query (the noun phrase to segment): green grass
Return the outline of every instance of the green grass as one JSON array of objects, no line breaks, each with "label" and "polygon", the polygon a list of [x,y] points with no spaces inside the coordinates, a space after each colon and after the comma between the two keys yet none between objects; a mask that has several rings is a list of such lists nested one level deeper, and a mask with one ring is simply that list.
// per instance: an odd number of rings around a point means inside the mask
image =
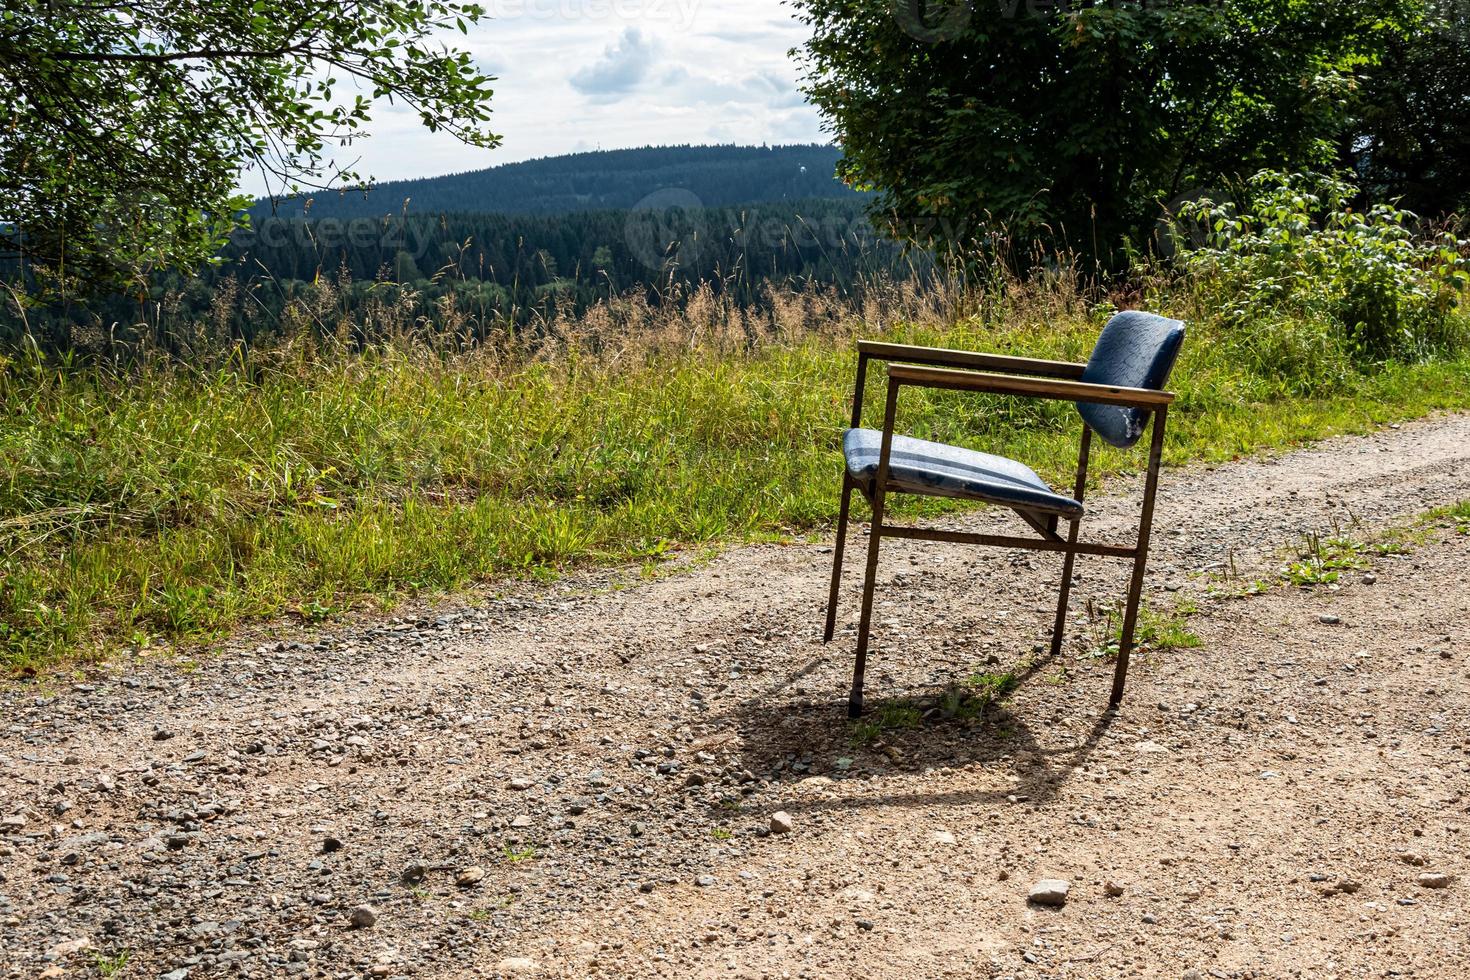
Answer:
[{"label": "green grass", "polygon": [[131,958],[131,952],[126,949],[110,955],[94,950],[92,954],[93,964],[99,976],[106,978],[118,976],[127,965]]},{"label": "green grass", "polygon": [[1421,516],[1419,523],[1421,528],[1439,525],[1443,522],[1448,522],[1448,526],[1452,526],[1457,533],[1463,535],[1470,535],[1470,499],[1453,505],[1434,509]]},{"label": "green grass", "polygon": [[[133,648],[214,638],[247,619],[292,614],[312,623],[362,604],[511,576],[543,577],[588,564],[632,564],[651,574],[666,558],[732,542],[799,535],[828,526],[836,515],[841,462],[838,447],[851,393],[852,335],[879,332],[854,322],[818,322],[732,343],[689,343],[689,335],[611,346],[606,338],[537,361],[482,349],[464,353],[408,341],[364,351],[325,351],[303,340],[199,369],[148,359],[124,370],[47,366],[32,357],[0,358],[0,456],[8,462],[0,486],[0,665],[22,674]],[[1176,374],[1167,463],[1213,462],[1470,404],[1469,359],[1458,359],[1318,377],[1315,356],[1203,322],[1191,334]],[[1074,464],[1077,420],[1070,406],[918,391],[904,393],[900,425],[909,432],[1020,458],[1059,483]],[[1042,295],[995,302],[985,314],[947,322],[901,324],[883,332],[893,340],[1083,360],[1106,313],[1072,298]],[[1103,450],[1096,456],[1095,477],[1140,468],[1144,453]],[[950,502],[905,498],[899,516],[933,515],[955,508]],[[867,417],[874,424],[881,407],[881,367],[874,367]]]},{"label": "green grass", "polygon": [[[1164,612],[1144,604],[1140,605],[1134,633],[1134,646],[1141,651],[1163,651],[1199,648],[1204,643],[1188,626],[1188,617],[1198,612],[1198,607],[1191,599],[1179,602]],[[1111,603],[1099,607],[1088,601],[1088,620],[1100,628],[1093,641],[1093,652],[1096,657],[1116,658],[1121,648],[1124,608],[1121,603]]]},{"label": "green grass", "polygon": [[1309,532],[1296,550],[1296,558],[1283,566],[1279,577],[1287,584],[1307,587],[1338,582],[1342,571],[1368,569],[1372,564],[1372,557],[1407,552],[1408,544],[1391,536],[1380,536],[1379,540],[1363,541],[1344,535],[1324,537]]},{"label": "green grass", "polygon": [[[1021,675],[1013,671],[976,671],[962,683],[950,686],[938,699],[938,718],[944,721],[967,721],[981,718],[990,706],[1002,700],[1020,684]],[[850,723],[849,742],[855,746],[870,745],[890,732],[918,728],[924,722],[925,712],[917,705],[904,701],[884,703],[868,715]],[[1026,670],[1029,664],[1022,664],[1021,670]]]},{"label": "green grass", "polygon": [[856,746],[870,744],[881,738],[885,733],[918,727],[922,720],[922,713],[916,706],[906,703],[888,702],[883,704],[863,718],[850,722],[850,743]]}]

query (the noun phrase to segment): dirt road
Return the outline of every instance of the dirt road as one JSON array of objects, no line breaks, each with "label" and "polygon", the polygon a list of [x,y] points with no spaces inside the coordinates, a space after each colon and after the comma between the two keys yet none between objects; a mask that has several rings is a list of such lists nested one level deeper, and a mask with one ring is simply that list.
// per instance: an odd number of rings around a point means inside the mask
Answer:
[{"label": "dirt road", "polygon": [[[0,976],[249,977],[475,976],[746,977],[1470,977],[1470,723],[1469,538],[1451,525],[1312,590],[1280,585],[1241,599],[1248,583],[1275,578],[1282,552],[1315,531],[1366,539],[1431,508],[1470,498],[1470,417],[1453,415],[1266,459],[1166,473],[1147,600],[1157,610],[1183,605],[1201,647],[1155,651],[1137,662],[1123,710],[1103,713],[1110,674],[1086,608],[1122,595],[1123,567],[1084,559],[1064,657],[1040,658],[1059,560],[894,541],[882,566],[867,726],[850,726],[843,714],[858,583],[850,578],[837,641],[818,643],[829,548],[807,545],[749,547],[655,582],[592,574],[396,620],[260,633],[184,663],[144,659],[0,693]],[[1096,499],[1093,536],[1122,535],[1137,507],[1137,486],[1123,480]],[[974,672],[1015,673],[1020,686],[986,711],[954,693]],[[1039,879],[1069,883],[1063,907],[1027,903]],[[988,512],[952,519],[954,526],[1008,525],[1015,519]]]}]

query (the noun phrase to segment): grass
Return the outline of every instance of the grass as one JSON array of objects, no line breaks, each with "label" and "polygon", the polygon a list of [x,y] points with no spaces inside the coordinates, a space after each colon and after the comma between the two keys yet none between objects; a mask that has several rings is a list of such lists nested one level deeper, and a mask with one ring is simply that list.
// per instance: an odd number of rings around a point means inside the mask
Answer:
[{"label": "grass", "polygon": [[[1166,611],[1160,611],[1144,603],[1140,604],[1134,635],[1134,647],[1141,651],[1162,651],[1198,648],[1203,645],[1202,640],[1188,628],[1187,617],[1199,611],[1191,600],[1182,600]],[[1100,628],[1093,640],[1093,652],[1096,657],[1115,658],[1121,648],[1124,608],[1122,603],[1095,604],[1088,600],[1088,621]]]},{"label": "grass", "polygon": [[1428,512],[1421,517],[1419,524],[1425,527],[1441,525],[1452,526],[1459,535],[1470,535],[1470,499],[1453,505],[1434,509]]},{"label": "grass", "polygon": [[[631,564],[652,575],[668,558],[743,540],[798,537],[835,520],[841,463],[838,446],[852,388],[853,336],[1083,360],[1108,312],[1070,285],[1016,286],[1000,295],[944,304],[849,307],[789,297],[764,320],[731,309],[673,314],[656,321],[552,325],[539,347],[461,346],[449,338],[403,336],[369,348],[301,336],[248,354],[236,351],[190,366],[151,356],[114,368],[70,366],[23,354],[0,360],[0,453],[9,463],[0,481],[0,667],[31,675],[79,660],[218,637],[247,619],[288,615],[313,623],[359,606],[506,577],[548,577],[585,564]],[[1314,351],[1228,329],[1164,292],[1147,305],[1197,321],[1177,371],[1166,463],[1214,462],[1470,404],[1467,357],[1321,376]],[[1071,407],[940,392],[904,394],[900,422],[905,431],[1027,460],[1047,478],[1062,481],[1075,460],[1076,419]],[[1105,450],[1095,456],[1094,477],[1139,469],[1143,453]],[[930,516],[956,508],[951,502],[905,498],[899,516]],[[882,398],[869,396],[867,422],[876,424]],[[868,391],[882,392],[877,367]]]},{"label": "grass", "polygon": [[[1269,593],[1276,586],[1296,587],[1307,591],[1321,585],[1332,586],[1339,582],[1343,571],[1366,571],[1372,569],[1377,558],[1409,555],[1429,539],[1436,528],[1452,529],[1462,534],[1470,533],[1470,500],[1429,510],[1406,521],[1396,521],[1357,536],[1335,525],[1326,533],[1308,532],[1281,550],[1286,559],[1273,579],[1244,580],[1232,557],[1226,570],[1209,573],[1210,580],[1225,586],[1210,585],[1211,592],[1242,598]],[[1187,615],[1196,610],[1176,607],[1176,611]]]},{"label": "grass", "polygon": [[922,712],[915,705],[899,702],[886,702],[863,718],[851,722],[850,741],[853,746],[872,744],[888,732],[919,727],[922,720]]},{"label": "grass", "polygon": [[497,911],[502,911],[514,905],[514,897],[510,895],[505,895],[495,899],[493,905],[479,907],[471,910],[467,916],[472,922],[481,923],[491,921]]},{"label": "grass", "polygon": [[131,958],[131,952],[127,950],[122,950],[113,954],[105,954],[99,951],[92,952],[93,964],[99,976],[106,978],[117,976],[124,970]]},{"label": "grass", "polygon": [[[938,717],[946,721],[968,721],[981,718],[989,707],[1003,699],[1020,684],[1021,674],[1014,671],[977,671],[960,684],[953,685],[940,696],[937,707]],[[924,722],[925,712],[918,706],[905,701],[885,702],[868,715],[850,723],[849,741],[854,746],[870,745],[890,732],[918,728]],[[1019,669],[1023,673],[1031,664],[1025,663]]]},{"label": "grass", "polygon": [[1372,563],[1372,557],[1407,552],[1408,544],[1390,537],[1369,542],[1342,535],[1323,537],[1315,533],[1307,533],[1297,551],[1297,559],[1286,563],[1280,574],[1281,580],[1287,584],[1306,587],[1337,582],[1342,571],[1368,569]]}]

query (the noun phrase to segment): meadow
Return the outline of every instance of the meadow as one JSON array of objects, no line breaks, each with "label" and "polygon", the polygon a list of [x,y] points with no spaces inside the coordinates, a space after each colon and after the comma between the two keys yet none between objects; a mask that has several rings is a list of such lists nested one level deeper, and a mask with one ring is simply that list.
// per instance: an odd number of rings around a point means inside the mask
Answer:
[{"label": "meadow", "polygon": [[[1164,273],[1134,277],[1126,296],[1089,286],[1064,269],[963,287],[873,282],[862,293],[773,288],[760,308],[737,307],[706,287],[674,306],[628,297],[488,343],[471,342],[453,311],[367,342],[298,330],[252,346],[202,346],[185,359],[136,348],[117,361],[74,362],[22,348],[0,361],[0,451],[8,461],[0,501],[0,664],[22,675],[127,650],[201,642],[250,619],[288,614],[315,621],[357,606],[507,577],[548,576],[591,564],[656,566],[675,554],[751,540],[786,539],[823,531],[836,516],[841,468],[839,444],[852,393],[855,337],[1084,361],[1100,326],[1119,305],[1141,306],[1190,321],[1190,332],[1172,386],[1178,393],[1166,463],[1222,460],[1470,404],[1465,313],[1450,312],[1436,352],[1364,363],[1341,336],[1303,312],[1242,323],[1204,277]],[[1026,460],[1051,480],[1063,481],[1073,462],[1078,421],[1072,407],[941,392],[913,392],[900,405],[905,430]],[[1140,467],[1141,454],[1107,451],[1095,462],[1094,479]],[[900,513],[934,515],[955,505],[909,498]]]}]

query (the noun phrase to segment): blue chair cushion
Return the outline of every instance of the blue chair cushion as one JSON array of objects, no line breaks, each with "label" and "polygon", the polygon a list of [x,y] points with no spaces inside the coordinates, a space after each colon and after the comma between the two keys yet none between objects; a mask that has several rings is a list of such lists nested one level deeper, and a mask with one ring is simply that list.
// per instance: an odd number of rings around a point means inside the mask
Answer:
[{"label": "blue chair cushion", "polygon": [[[1013,460],[953,446],[895,435],[890,457],[889,485],[901,491],[925,495],[977,500],[1045,514],[1054,514],[1070,519],[1083,515],[1083,505],[1077,501],[1056,493],[1028,467]],[[859,483],[875,479],[881,450],[882,432],[866,429],[849,429],[844,436],[844,452],[848,473]]]},{"label": "blue chair cushion", "polygon": [[[1102,331],[1080,380],[1101,385],[1162,390],[1172,370],[1185,334],[1185,323],[1142,311],[1124,311],[1112,317]],[[1139,442],[1151,414],[1143,409],[1085,403],[1077,403],[1078,412],[1101,439],[1118,448],[1128,448]]]}]

